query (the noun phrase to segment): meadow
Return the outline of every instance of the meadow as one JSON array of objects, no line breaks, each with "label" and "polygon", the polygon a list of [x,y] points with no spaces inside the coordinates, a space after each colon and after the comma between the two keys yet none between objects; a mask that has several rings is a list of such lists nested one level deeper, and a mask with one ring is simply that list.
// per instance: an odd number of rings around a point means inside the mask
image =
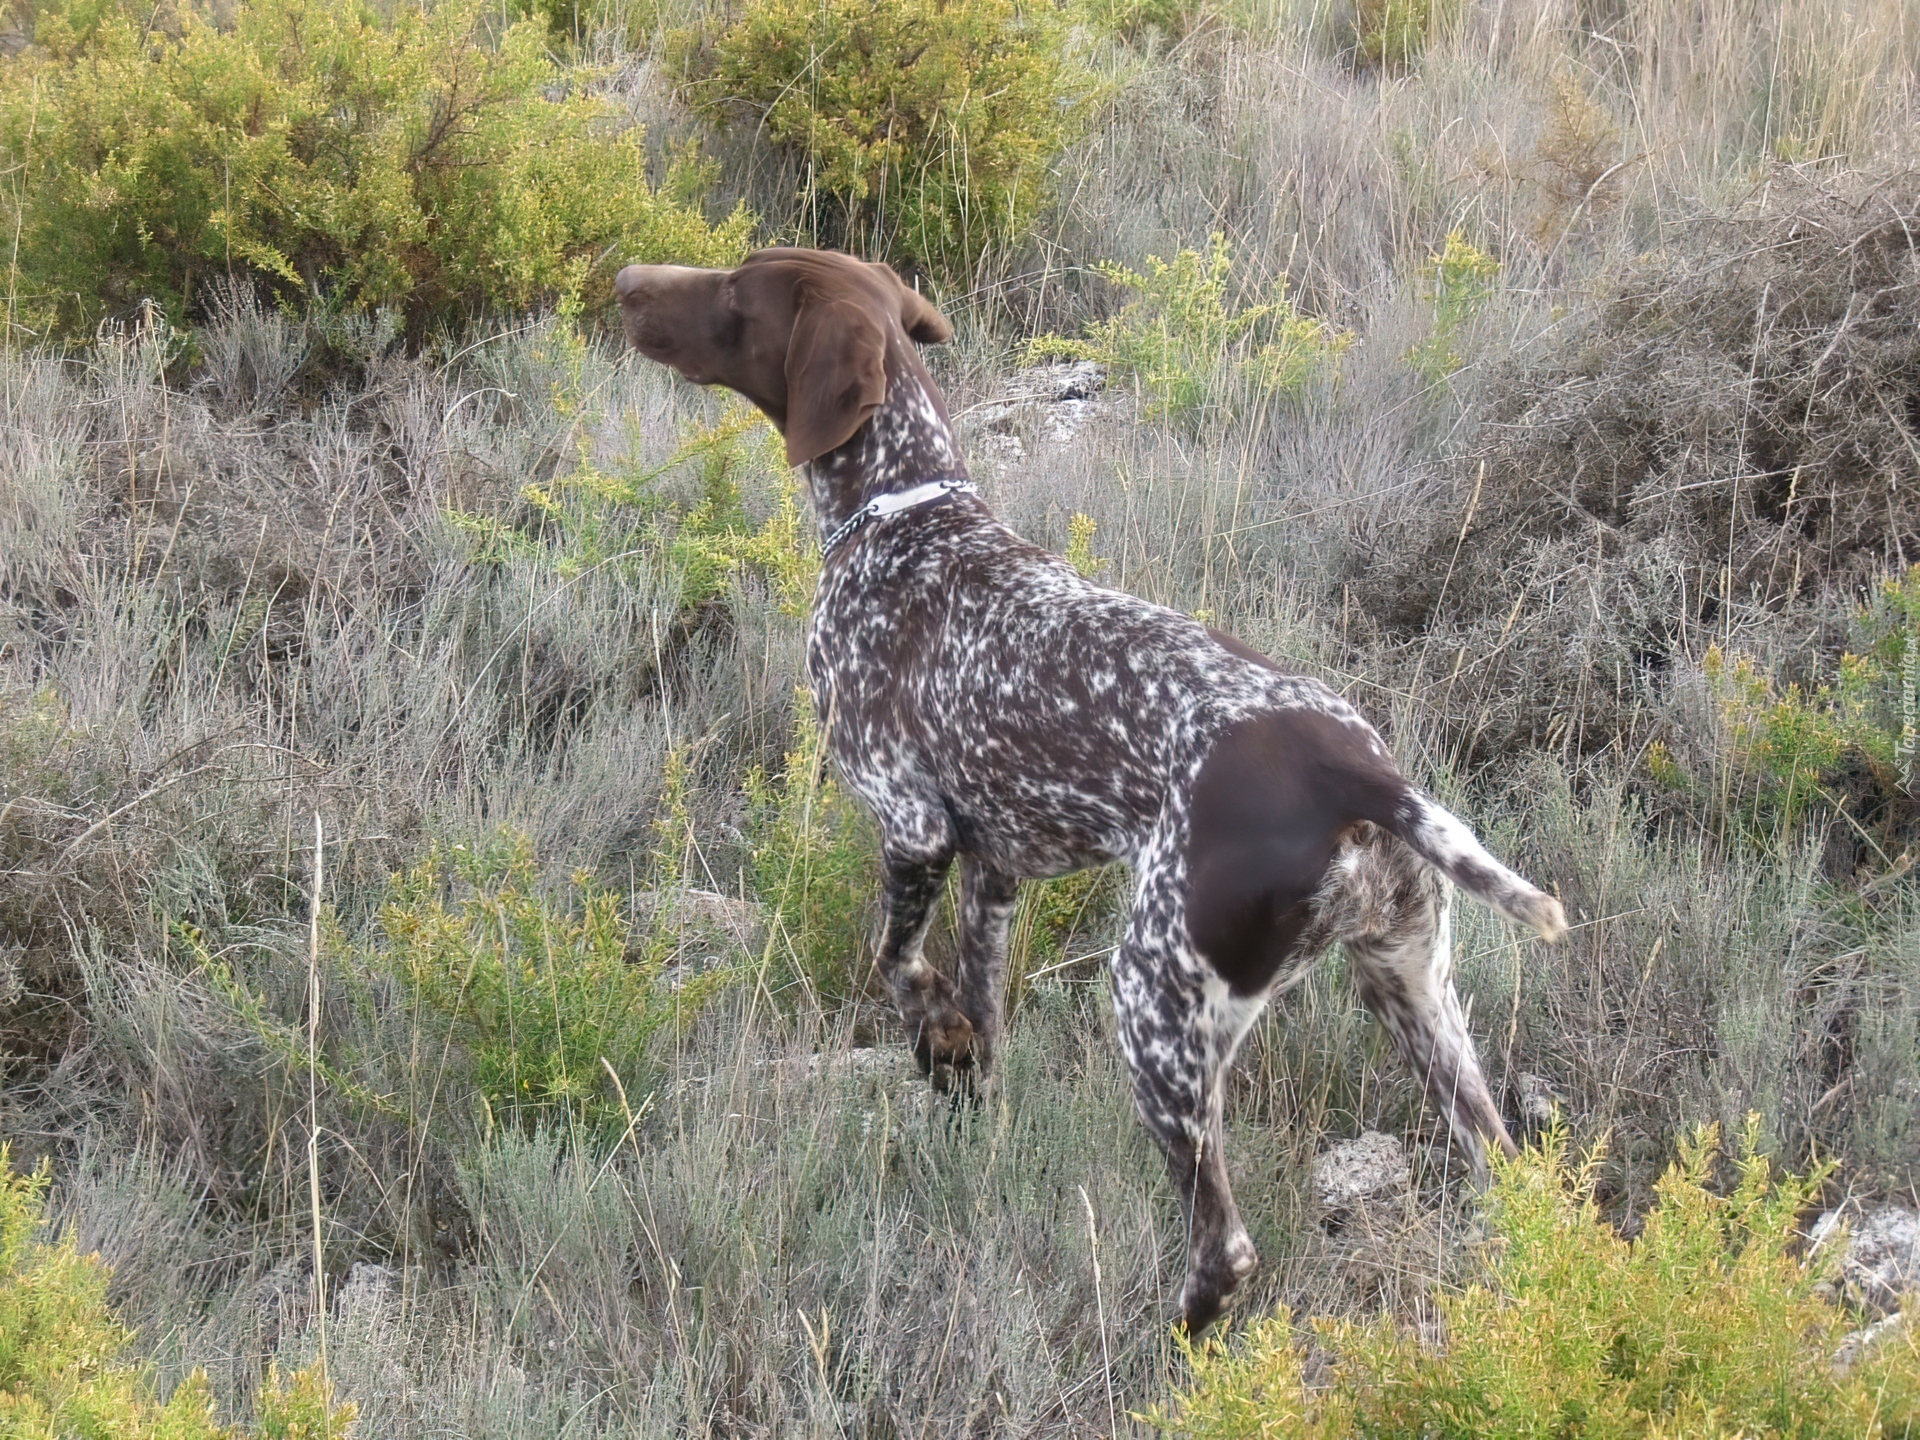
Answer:
[{"label": "meadow", "polygon": [[[1817,1179],[1798,1204],[1920,1199],[1920,760],[1920,5],[1908,0],[888,0],[382,5],[23,0],[0,33],[0,207],[10,259],[0,409],[0,1139],[16,1172],[47,1165],[46,1226],[0,1217],[0,1260],[38,1234],[99,1255],[126,1352],[161,1399],[203,1370],[210,1416],[292,1435],[273,1375],[323,1374],[364,1435],[1142,1436],[1198,1371],[1171,1332],[1183,1223],[1113,1047],[1103,968],[1127,899],[1119,872],[1027,886],[1017,915],[1003,1072],[977,1107],[927,1093],[872,976],[873,834],[822,758],[798,664],[818,548],[802,490],[757,415],[628,354],[606,310],[612,270],[629,259],[724,263],[763,243],[830,243],[896,262],[956,321],[956,341],[928,354],[990,504],[1094,579],[1196,614],[1337,687],[1382,727],[1403,766],[1569,910],[1570,938],[1548,949],[1470,903],[1455,910],[1461,986],[1493,1089],[1519,1129],[1525,1095],[1551,1094],[1565,1144],[1593,1152],[1582,1219],[1633,1240],[1701,1124],[1731,1138],[1688,1172],[1725,1197],[1754,1156]],[[1263,1264],[1234,1309],[1325,1361],[1313,1319],[1438,1338],[1486,1267],[1487,1214],[1332,955],[1261,1022],[1236,1064],[1227,1160]],[[1369,1129],[1407,1143],[1413,1182],[1393,1201],[1330,1218],[1313,1197],[1314,1158]],[[1102,367],[1099,395],[1062,404],[1046,393],[1063,360]]]}]

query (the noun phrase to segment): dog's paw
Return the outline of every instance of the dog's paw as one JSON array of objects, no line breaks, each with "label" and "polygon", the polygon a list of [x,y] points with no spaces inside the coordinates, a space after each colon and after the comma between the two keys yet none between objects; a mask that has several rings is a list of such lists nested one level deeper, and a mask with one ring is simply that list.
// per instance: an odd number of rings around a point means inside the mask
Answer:
[{"label": "dog's paw", "polygon": [[913,1034],[913,1051],[921,1072],[930,1079],[935,1089],[943,1093],[970,1079],[975,1063],[971,1023],[956,1013],[952,1019],[958,1023],[940,1023],[944,1017],[925,1017],[915,1028]]},{"label": "dog's paw", "polygon": [[897,1002],[922,1072],[933,1078],[937,1088],[949,1088],[955,1072],[971,1069],[975,1063],[977,1035],[973,1025],[959,1006],[956,988],[945,976],[923,964],[917,967],[897,989]]},{"label": "dog's paw", "polygon": [[1192,1260],[1181,1293],[1182,1322],[1190,1335],[1196,1336],[1217,1319],[1241,1284],[1258,1266],[1258,1257],[1250,1237],[1239,1228],[1207,1261]]}]

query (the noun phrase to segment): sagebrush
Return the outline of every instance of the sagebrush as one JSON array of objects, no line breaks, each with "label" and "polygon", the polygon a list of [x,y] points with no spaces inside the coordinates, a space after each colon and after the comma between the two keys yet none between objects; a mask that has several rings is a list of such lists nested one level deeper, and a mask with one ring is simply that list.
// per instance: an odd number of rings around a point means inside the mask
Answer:
[{"label": "sagebrush", "polygon": [[1186,1348],[1194,1379],[1177,1404],[1150,1417],[1164,1433],[1216,1440],[1232,1436],[1523,1437],[1546,1435],[1631,1436],[1907,1436],[1920,1432],[1920,1345],[1905,1325],[1848,1367],[1830,1357],[1849,1321],[1820,1290],[1821,1268],[1801,1259],[1798,1221],[1827,1179],[1823,1171],[1777,1177],[1758,1146],[1757,1116],[1730,1157],[1738,1180],[1724,1196],[1711,1186],[1719,1154],[1718,1131],[1709,1126],[1684,1143],[1638,1238],[1625,1241],[1603,1222],[1593,1199],[1596,1156],[1571,1164],[1565,1134],[1550,1134],[1516,1161],[1496,1161],[1487,1278],[1440,1300],[1446,1347],[1432,1348],[1389,1321],[1317,1324],[1316,1338],[1331,1354],[1331,1384],[1309,1390],[1289,1316],[1254,1323],[1239,1341]]},{"label": "sagebrush", "polygon": [[[1504,1293],[1479,1200],[1330,957],[1247,1036],[1226,1103],[1227,1155],[1264,1268],[1244,1304],[1322,1329],[1251,1327],[1228,1351],[1317,1386],[1259,1396],[1204,1380],[1239,1433],[1316,1421],[1330,1345],[1377,1426],[1490,1427],[1485,1397],[1546,1430],[1634,1408],[1698,1431],[1792,1372],[1811,1401],[1859,1393],[1822,1367],[1849,1313],[1800,1311],[1771,1189],[1756,1241],[1733,1220],[1734,1166],[1670,1206],[1656,1188],[1704,1120],[1802,1173],[1823,1156],[1861,1205],[1907,1197],[1920,1174],[1920,896],[1911,869],[1913,360],[1915,0],[1115,4],[846,7],[626,3],[315,12],[264,6],[14,9],[0,24],[9,153],[0,184],[14,326],[0,364],[0,1136],[52,1174],[51,1222],[111,1269],[114,1310],[158,1398],[203,1370],[218,1423],[254,1424],[282,1377],[318,1363],[373,1434],[1126,1434],[1185,1377],[1167,1329],[1184,1227],[1110,1041],[1101,970],[1126,921],[1124,869],[1027,886],[1016,916],[1002,1077],[968,1098],[930,1097],[870,981],[876,837],[820,756],[799,674],[818,555],[798,478],[755,417],[619,350],[600,301],[626,259],[722,263],[751,243],[834,240],[900,263],[956,320],[956,343],[929,352],[978,484],[998,514],[1093,579],[1199,616],[1347,692],[1415,774],[1569,907],[1566,943],[1530,951],[1480,906],[1453,913],[1469,1021],[1512,1125],[1548,1095],[1564,1117],[1580,1198],[1539,1193],[1534,1272],[1585,1278]],[[1329,1144],[1374,1130],[1408,1147],[1407,1192],[1344,1214],[1322,1211],[1313,1168]],[[1665,1212],[1706,1245],[1666,1334],[1647,1235]],[[1503,1353],[1420,1354],[1475,1284]],[[1057,335],[1104,365],[1026,370],[1033,339]],[[476,104],[422,151],[448,97]]]},{"label": "sagebrush", "polygon": [[693,206],[649,185],[643,134],[579,78],[563,75],[547,52],[545,24],[523,20],[489,36],[487,5],[470,0],[382,13],[367,5],[251,0],[220,16],[192,5],[150,12],[131,5],[48,5],[33,14],[33,46],[0,60],[0,155],[5,156],[9,321],[30,336],[88,336],[102,319],[126,319],[148,301],[174,319],[208,313],[219,283],[257,283],[295,304],[401,307],[417,330],[583,291],[601,300],[610,293],[613,257],[724,263],[742,254],[752,219],[740,210],[715,227]]}]

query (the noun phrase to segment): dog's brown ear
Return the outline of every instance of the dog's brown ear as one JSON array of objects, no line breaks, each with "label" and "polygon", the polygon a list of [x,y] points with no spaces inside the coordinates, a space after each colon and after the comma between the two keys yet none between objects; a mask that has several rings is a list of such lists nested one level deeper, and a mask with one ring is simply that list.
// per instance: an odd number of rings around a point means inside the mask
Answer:
[{"label": "dog's brown ear", "polygon": [[827,294],[803,297],[789,342],[785,368],[787,390],[785,439],[788,463],[799,466],[842,445],[886,400],[885,354],[887,329],[860,296]]},{"label": "dog's brown ear", "polygon": [[920,344],[943,344],[952,339],[954,332],[952,324],[928,301],[916,291],[902,283],[902,325],[909,337]]},{"label": "dog's brown ear", "polygon": [[877,262],[867,262],[899,296],[899,318],[903,329],[910,338],[921,344],[942,344],[951,340],[954,332],[952,324],[933,305],[903,279],[891,266]]}]

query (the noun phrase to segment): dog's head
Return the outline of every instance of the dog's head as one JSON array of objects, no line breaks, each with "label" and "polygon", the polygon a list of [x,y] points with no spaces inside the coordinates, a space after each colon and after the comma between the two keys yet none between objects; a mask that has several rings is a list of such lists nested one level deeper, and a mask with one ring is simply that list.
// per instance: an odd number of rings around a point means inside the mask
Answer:
[{"label": "dog's head", "polygon": [[887,399],[889,349],[911,355],[904,342],[943,343],[954,333],[947,319],[888,268],[832,252],[779,248],[757,251],[732,271],[668,265],[631,265],[619,272],[614,285],[630,343],[649,358],[668,364],[696,383],[727,385],[759,407],[785,435],[788,463],[802,464],[844,444]]}]

